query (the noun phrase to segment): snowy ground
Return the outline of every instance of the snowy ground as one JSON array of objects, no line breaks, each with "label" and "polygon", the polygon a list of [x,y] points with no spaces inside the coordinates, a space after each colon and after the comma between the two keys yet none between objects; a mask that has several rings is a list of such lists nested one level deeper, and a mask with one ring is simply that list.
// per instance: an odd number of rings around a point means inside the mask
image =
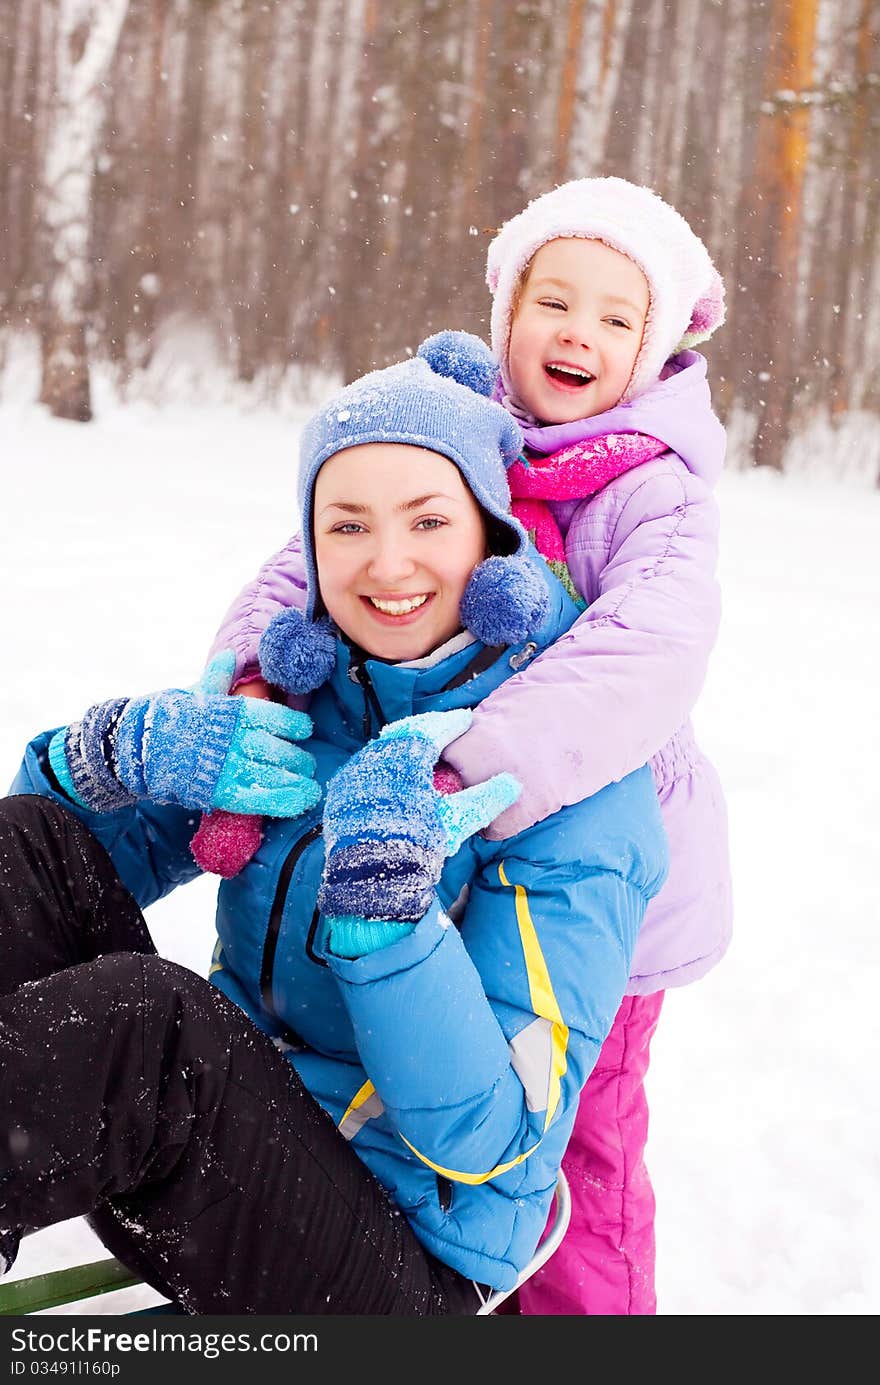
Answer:
[{"label": "snowy ground", "polygon": [[[880,1121],[878,1115],[880,936],[876,867],[880,822],[878,690],[880,655],[880,494],[862,482],[829,480],[813,451],[813,471],[786,478],[734,471],[722,482],[724,623],[696,721],[701,739],[719,766],[729,794],[736,894],[736,939],[723,963],[701,984],[668,995],[648,1079],[652,1118],[649,1158],[657,1195],[659,1313],[666,1315],[872,1315],[880,1311]],[[98,699],[194,680],[225,606],[261,560],[295,528],[294,478],[296,431],[303,412],[171,404],[162,409],[102,400],[99,420],[89,427],[53,421],[33,405],[8,402],[0,405],[3,467],[0,558],[7,671],[0,694],[0,791],[10,782],[27,737],[45,726],[62,724]],[[213,882],[205,878],[153,908],[148,917],[160,950],[205,973],[212,941]],[[68,1222],[25,1240],[14,1273],[24,1275],[105,1253],[82,1222]],[[148,1290],[105,1298],[98,1312],[153,1300]]]}]

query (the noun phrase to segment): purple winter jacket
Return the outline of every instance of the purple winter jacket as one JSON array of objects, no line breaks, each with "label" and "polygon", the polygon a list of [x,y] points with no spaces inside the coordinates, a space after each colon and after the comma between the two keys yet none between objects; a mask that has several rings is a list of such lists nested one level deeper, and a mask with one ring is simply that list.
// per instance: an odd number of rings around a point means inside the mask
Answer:
[{"label": "purple winter jacket", "polygon": [[[669,841],[670,867],[667,883],[649,905],[635,949],[628,994],[644,994],[695,981],[720,960],[730,941],[732,916],[726,806],[717,773],[695,742],[689,717],[702,687],[720,621],[720,595],[715,575],[719,520],[713,490],[724,461],[725,433],[711,406],[704,358],[693,351],[677,357],[671,373],[633,401],[574,424],[525,429],[528,442],[547,455],[576,441],[615,432],[643,432],[668,444],[670,451],[619,476],[590,498],[551,506],[564,537],[568,568],[588,607],[568,633],[476,707],[470,729],[443,753],[468,786],[504,768],[524,784],[520,799],[485,831],[497,839],[516,833],[650,761]],[[238,679],[258,674],[257,647],[261,632],[280,607],[305,606],[305,574],[299,539],[296,535],[240,594],[225,617],[211,649],[234,648]]]}]

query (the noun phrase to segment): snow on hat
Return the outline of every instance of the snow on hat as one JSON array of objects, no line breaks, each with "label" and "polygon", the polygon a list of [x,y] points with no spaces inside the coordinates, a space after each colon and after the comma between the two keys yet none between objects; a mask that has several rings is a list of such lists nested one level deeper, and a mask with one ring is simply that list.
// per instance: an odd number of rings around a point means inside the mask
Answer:
[{"label": "snow on hat", "polygon": [[599,240],[633,260],[645,274],[651,295],[642,342],[622,403],[634,397],[656,382],[668,358],[709,338],[724,319],[724,288],[707,250],[683,217],[650,189],[614,176],[570,181],[537,198],[502,226],[488,248],[486,281],[493,296],[491,335],[493,351],[500,362],[504,390],[511,391],[506,367],[516,293],[522,274],[539,248],[553,239],[575,237]]},{"label": "snow on hat", "polygon": [[[313,416],[303,430],[300,446],[299,493],[308,596],[305,618],[294,609],[280,613],[266,629],[260,643],[260,668],[269,681],[291,693],[307,692],[325,680],[332,666],[334,642],[327,621],[315,620],[319,590],[312,536],[313,487],[322,465],[335,454],[350,447],[377,442],[398,443],[427,448],[453,461],[483,511],[495,521],[494,548],[504,548],[477,566],[461,600],[462,623],[486,645],[518,644],[542,622],[548,605],[549,592],[522,525],[512,514],[506,470],[519,456],[522,446],[521,430],[506,409],[490,398],[497,384],[498,367],[485,343],[468,333],[444,331],[425,340],[414,358],[369,373],[345,387]],[[315,667],[316,640],[323,646]]]}]

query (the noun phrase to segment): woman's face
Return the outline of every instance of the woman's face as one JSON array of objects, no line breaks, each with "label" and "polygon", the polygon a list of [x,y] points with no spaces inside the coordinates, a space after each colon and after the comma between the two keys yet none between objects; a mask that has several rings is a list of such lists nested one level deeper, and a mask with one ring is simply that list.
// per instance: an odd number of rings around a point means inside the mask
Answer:
[{"label": "woman's face", "polygon": [[426,655],[462,629],[458,605],[473,571],[488,553],[483,514],[455,465],[445,457],[419,446],[379,442],[354,446],[334,454],[319,470],[313,496],[314,551],[321,595],[328,614],[344,634],[371,655],[392,661],[411,660]]}]

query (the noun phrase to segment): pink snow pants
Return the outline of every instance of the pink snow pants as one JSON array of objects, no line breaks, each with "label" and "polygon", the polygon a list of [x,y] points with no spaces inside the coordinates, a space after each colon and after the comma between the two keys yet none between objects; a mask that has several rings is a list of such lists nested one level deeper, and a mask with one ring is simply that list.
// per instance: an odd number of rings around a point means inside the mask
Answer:
[{"label": "pink snow pants", "polygon": [[519,1312],[525,1315],[652,1315],[656,1313],[655,1283],[654,1196],[643,1157],[648,1133],[648,1111],[644,1082],[649,1060],[649,1045],[657,1024],[663,999],[663,991],[649,995],[625,997],[582,1093],[574,1128],[563,1162],[571,1189],[572,1217],[565,1239],[550,1259],[518,1292]]}]

